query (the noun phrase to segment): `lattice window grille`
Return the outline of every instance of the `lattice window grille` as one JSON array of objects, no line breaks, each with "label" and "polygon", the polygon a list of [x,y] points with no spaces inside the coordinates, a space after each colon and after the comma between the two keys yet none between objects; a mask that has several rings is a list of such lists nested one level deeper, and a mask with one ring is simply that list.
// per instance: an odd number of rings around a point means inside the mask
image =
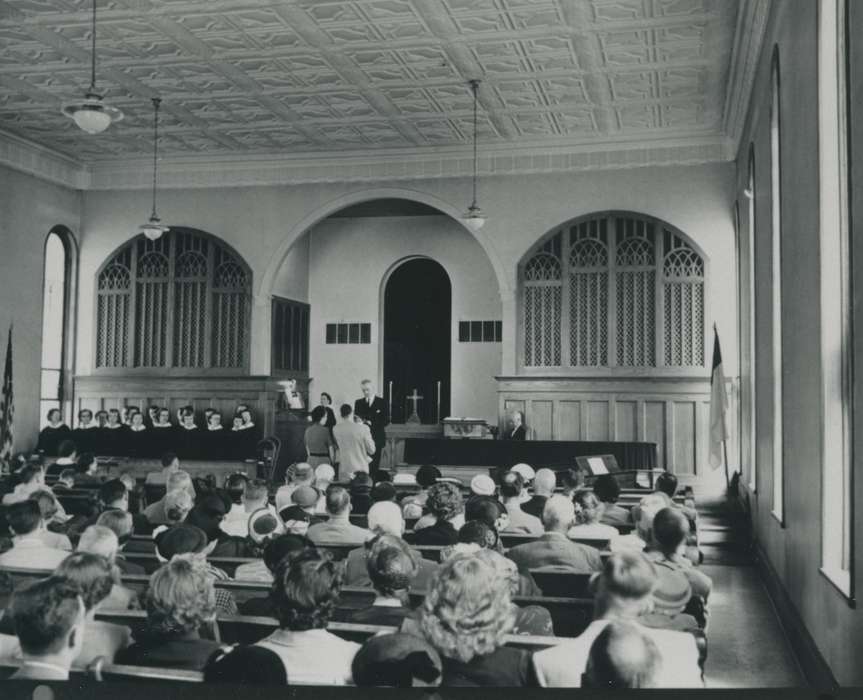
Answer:
[{"label": "lattice window grille", "polygon": [[562,265],[561,261],[562,237],[559,233],[544,243],[524,267],[524,312],[526,325],[525,340],[525,363],[530,366],[541,367],[560,366],[561,358]]},{"label": "lattice window grille", "polygon": [[[563,229],[537,247],[522,269],[523,296],[524,367],[692,367],[704,365],[704,305],[705,261],[684,238],[652,220],[630,216],[606,215],[577,223],[568,229],[566,256],[561,256]],[[568,356],[562,358],[555,345],[561,335],[568,340]],[[561,313],[557,312],[559,298]]]},{"label": "lattice window grille", "polygon": [[213,368],[241,369],[246,365],[249,341],[249,301],[251,278],[242,262],[210,237],[189,231],[174,231],[154,242],[140,237],[127,244],[100,272],[97,285],[96,367],[119,368],[123,367],[200,369]]},{"label": "lattice window grille", "polygon": [[663,236],[663,284],[664,302],[665,364],[669,366],[702,366],[705,360],[704,341],[704,260],[683,238],[666,229]]}]

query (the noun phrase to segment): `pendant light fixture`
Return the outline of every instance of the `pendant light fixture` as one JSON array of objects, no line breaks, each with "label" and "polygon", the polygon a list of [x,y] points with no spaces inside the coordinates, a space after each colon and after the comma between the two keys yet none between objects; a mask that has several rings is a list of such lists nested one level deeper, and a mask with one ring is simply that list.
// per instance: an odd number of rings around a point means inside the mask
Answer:
[{"label": "pendant light fixture", "polygon": [[152,211],[149,220],[141,226],[141,232],[150,240],[156,240],[169,231],[169,227],[162,225],[161,221],[157,214],[156,200],[157,196],[157,173],[158,151],[158,119],[161,99],[157,97],[152,99],[154,110],[153,162],[152,199]]},{"label": "pendant light fixture", "polygon": [[92,41],[91,52],[91,82],[83,100],[64,104],[62,108],[62,113],[73,119],[82,130],[90,134],[97,134],[103,132],[114,122],[122,120],[124,115],[120,110],[104,103],[102,95],[96,92],[96,0],[93,0],[91,37]]},{"label": "pendant light fixture", "polygon": [[477,231],[482,228],[486,222],[486,218],[479,206],[477,200],[477,112],[479,80],[474,79],[469,82],[473,95],[473,168],[472,191],[473,193],[472,202],[468,209],[467,213],[463,219],[464,223],[473,231]]}]

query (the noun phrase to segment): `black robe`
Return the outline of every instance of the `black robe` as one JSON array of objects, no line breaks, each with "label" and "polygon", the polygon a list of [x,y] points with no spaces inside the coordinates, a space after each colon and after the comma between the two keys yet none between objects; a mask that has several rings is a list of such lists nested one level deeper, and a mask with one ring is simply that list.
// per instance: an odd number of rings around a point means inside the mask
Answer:
[{"label": "black robe", "polygon": [[72,433],[67,425],[62,424],[55,428],[49,425],[42,429],[40,433],[37,448],[41,452],[47,456],[57,456],[59,446],[62,441],[72,439]]},{"label": "black robe", "polygon": [[127,426],[121,424],[117,427],[113,428],[106,426],[100,429],[101,451],[105,456],[126,456],[128,449],[128,442],[127,438],[129,430]]},{"label": "black robe", "polygon": [[231,458],[228,449],[228,436],[229,432],[224,429],[212,430],[208,428],[202,431],[202,457],[206,459],[219,460],[226,460]]},{"label": "black robe", "polygon": [[202,455],[203,445],[203,431],[196,426],[192,429],[188,429],[180,425],[175,427],[174,432],[174,443],[175,451],[180,459],[200,459]]},{"label": "black robe", "polygon": [[128,428],[126,433],[127,455],[136,458],[140,458],[152,456],[152,447],[150,437],[152,431],[146,428],[140,431],[136,431]]},{"label": "black robe", "polygon": [[72,439],[75,444],[78,455],[85,453],[97,453],[97,448],[99,444],[99,427],[91,422],[92,427],[88,428],[78,427],[72,430]]},{"label": "black robe", "polygon": [[259,432],[257,426],[235,431],[232,430],[233,455],[234,459],[239,460],[251,459],[255,458]]},{"label": "black robe", "polygon": [[152,456],[159,457],[168,452],[176,452],[175,446],[176,442],[175,426],[170,423],[164,426],[155,423],[148,431],[150,444],[151,446],[150,451]]}]

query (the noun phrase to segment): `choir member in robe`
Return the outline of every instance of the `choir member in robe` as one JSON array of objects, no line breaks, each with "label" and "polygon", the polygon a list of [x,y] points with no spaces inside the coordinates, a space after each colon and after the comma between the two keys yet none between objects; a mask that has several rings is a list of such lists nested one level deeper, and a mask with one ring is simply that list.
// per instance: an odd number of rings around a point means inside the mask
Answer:
[{"label": "choir member in robe", "polygon": [[327,418],[324,426],[331,431],[336,424],[336,417],[332,405],[332,396],[326,392],[322,392],[319,405],[325,409]]},{"label": "choir member in robe", "polygon": [[92,452],[96,452],[98,440],[98,427],[96,423],[93,419],[93,412],[89,409],[81,409],[78,413],[78,419],[76,427],[72,432],[72,438],[79,453]]},{"label": "choir member in robe", "polygon": [[242,459],[243,443],[247,436],[243,429],[243,420],[241,415],[237,414],[233,416],[232,425],[226,437],[227,451],[229,458],[237,460]]},{"label": "choir member in robe", "polygon": [[130,423],[127,435],[128,451],[128,456],[141,458],[152,455],[152,447],[149,436],[150,432],[144,424],[144,415],[139,411],[133,411],[130,416]]},{"label": "choir member in robe", "polygon": [[71,431],[67,425],[62,421],[62,413],[57,407],[48,411],[47,417],[48,425],[44,427],[40,433],[37,447],[38,451],[47,456],[57,456],[57,451],[61,442],[72,438]]},{"label": "choir member in robe", "polygon": [[96,428],[92,437],[93,448],[91,451],[98,455],[103,456],[108,454],[105,448],[105,430],[108,420],[108,411],[101,409],[94,414],[94,420]]},{"label": "choir member in robe", "polygon": [[239,438],[238,445],[239,454],[237,458],[242,459],[254,457],[258,440],[258,430],[253,420],[251,411],[248,406],[242,405],[239,414],[242,419],[242,424],[239,429],[237,437]]},{"label": "choir member in robe", "polygon": [[152,454],[159,456],[174,450],[175,436],[174,426],[170,421],[170,409],[163,407],[157,408],[154,421],[149,432],[149,436],[152,447]]},{"label": "choir member in robe", "polygon": [[126,454],[127,446],[127,435],[128,427],[122,423],[120,410],[115,408],[109,410],[107,422],[105,426],[101,431],[102,451],[106,454],[112,456],[122,456]]},{"label": "choir member in robe", "polygon": [[153,427],[157,420],[160,407],[155,405],[150,405],[147,410],[147,414],[145,418],[145,424],[148,429]]},{"label": "choir member in robe", "polygon": [[181,459],[200,459],[202,448],[202,439],[201,432],[195,422],[194,408],[191,406],[184,406],[180,411],[181,422],[174,431],[175,439],[175,451]]},{"label": "choir member in robe", "polygon": [[214,410],[209,415],[207,419],[207,429],[204,435],[203,456],[210,459],[221,460],[228,458],[227,451],[227,437],[222,425],[222,416],[220,412]]}]

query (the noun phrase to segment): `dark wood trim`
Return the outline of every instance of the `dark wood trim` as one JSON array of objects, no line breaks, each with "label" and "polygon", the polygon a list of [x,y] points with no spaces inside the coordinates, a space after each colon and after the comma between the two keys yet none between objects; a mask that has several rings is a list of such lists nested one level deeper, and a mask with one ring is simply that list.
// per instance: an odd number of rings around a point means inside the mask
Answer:
[{"label": "dark wood trim", "polygon": [[781,625],[799,664],[802,672],[809,686],[821,692],[839,690],[839,685],[828,664],[818,649],[798,611],[788,595],[780,579],[760,545],[756,542],[753,549],[757,569],[775,609]]}]

